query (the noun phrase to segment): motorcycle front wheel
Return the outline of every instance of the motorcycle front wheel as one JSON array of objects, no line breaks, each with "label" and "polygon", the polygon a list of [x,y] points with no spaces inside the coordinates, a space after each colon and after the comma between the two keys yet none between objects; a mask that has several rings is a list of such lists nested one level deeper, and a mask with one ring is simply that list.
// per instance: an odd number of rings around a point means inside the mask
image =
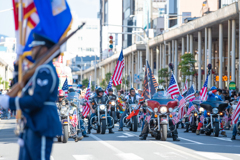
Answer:
[{"label": "motorcycle front wheel", "polygon": [[218,123],[214,123],[214,136],[217,137],[219,136],[219,121]]},{"label": "motorcycle front wheel", "polygon": [[135,116],[133,117],[132,118],[133,121],[132,126],[132,131],[137,132],[138,128],[138,122],[137,118],[139,117]]},{"label": "motorcycle front wheel", "polygon": [[105,134],[106,128],[106,119],[102,119],[100,125],[101,123],[100,128],[100,132],[101,134]]},{"label": "motorcycle front wheel", "polygon": [[161,125],[161,131],[160,129],[161,139],[162,141],[166,141],[167,139],[167,125],[165,124],[166,125]]},{"label": "motorcycle front wheel", "polygon": [[63,135],[60,137],[62,137],[62,141],[63,143],[67,143],[68,139],[68,125],[64,125],[63,128]]}]

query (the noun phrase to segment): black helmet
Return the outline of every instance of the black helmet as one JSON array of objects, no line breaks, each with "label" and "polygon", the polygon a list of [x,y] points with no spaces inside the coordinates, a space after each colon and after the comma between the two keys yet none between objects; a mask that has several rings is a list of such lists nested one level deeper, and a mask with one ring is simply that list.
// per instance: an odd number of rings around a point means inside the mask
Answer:
[{"label": "black helmet", "polygon": [[133,90],[135,91],[133,87],[132,89],[131,87],[130,92]]},{"label": "black helmet", "polygon": [[110,88],[109,87],[108,92],[113,92],[113,90],[114,89]]},{"label": "black helmet", "polygon": [[72,88],[70,88],[69,90],[68,88],[68,93],[73,92],[74,92],[76,91]]},{"label": "black helmet", "polygon": [[104,92],[104,91],[100,86],[96,91],[96,92],[98,96],[100,92]]}]

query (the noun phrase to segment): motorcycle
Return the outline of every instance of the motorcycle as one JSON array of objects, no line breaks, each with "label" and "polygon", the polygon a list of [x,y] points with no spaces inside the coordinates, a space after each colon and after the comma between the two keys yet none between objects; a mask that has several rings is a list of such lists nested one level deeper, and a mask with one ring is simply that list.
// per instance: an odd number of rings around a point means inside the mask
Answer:
[{"label": "motorcycle", "polygon": [[117,116],[118,109],[117,108],[117,103],[115,98],[111,96],[108,97],[109,101],[108,104],[110,108],[109,114],[110,112],[109,116],[110,115],[112,118],[113,116],[114,122],[115,125],[119,120]]},{"label": "motorcycle", "polygon": [[78,136],[81,131],[80,120],[81,116],[79,115],[80,111],[80,105],[79,94],[75,92],[70,92],[72,93],[69,93],[67,98],[69,102],[69,114],[68,119],[69,123],[69,137],[71,137],[76,141],[74,142],[78,142],[79,138]]},{"label": "motorcycle", "polygon": [[68,118],[69,114],[69,105],[65,103],[67,102],[63,101],[60,104],[58,101],[57,105],[59,116],[59,118],[61,122],[62,126],[62,129],[63,135],[61,136],[56,137],[58,138],[58,142],[60,142],[67,143],[69,136],[69,122]]},{"label": "motorcycle", "polygon": [[228,104],[221,101],[217,101],[216,98],[210,98],[206,101],[201,103],[200,106],[207,111],[207,116],[208,117],[204,118],[204,122],[203,125],[202,130],[204,130],[205,134],[209,136],[212,132],[214,136],[217,137],[219,136],[219,134],[221,126],[220,121],[222,118],[224,114],[223,113],[228,105]]},{"label": "motorcycle", "polygon": [[110,126],[108,126],[108,123],[107,118],[110,117],[112,122],[115,122],[114,121],[114,120],[111,116],[107,116],[107,105],[109,102],[109,100],[107,100],[106,104],[98,104],[96,100],[95,99],[91,99],[91,103],[93,107],[93,109],[96,109],[96,115],[91,118],[90,121],[90,126],[95,130],[97,130],[97,133],[105,134],[106,129],[113,128],[114,123]]},{"label": "motorcycle", "polygon": [[169,124],[170,115],[173,111],[173,109],[177,106],[178,102],[172,99],[168,96],[166,94],[164,91],[159,91],[153,95],[153,99],[148,100],[146,101],[146,105],[150,107],[153,111],[151,119],[149,124],[150,126],[150,134],[158,140],[166,141],[167,138],[170,133],[174,132],[176,128],[176,125],[174,130],[170,131]]}]

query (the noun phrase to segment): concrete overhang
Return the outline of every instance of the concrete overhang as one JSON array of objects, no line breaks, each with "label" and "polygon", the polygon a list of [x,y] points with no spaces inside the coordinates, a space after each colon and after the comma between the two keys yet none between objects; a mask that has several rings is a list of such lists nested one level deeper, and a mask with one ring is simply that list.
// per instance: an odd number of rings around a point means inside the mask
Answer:
[{"label": "concrete overhang", "polygon": [[207,14],[207,15],[189,22],[181,26],[176,28],[169,31],[150,40],[149,41],[149,47],[152,47],[164,42],[164,41],[168,41],[182,37],[192,33],[195,32],[202,30],[206,27],[210,27],[216,24],[218,24],[224,21],[226,21],[232,18],[235,19],[238,15],[240,4],[240,0],[238,4],[238,2],[236,2],[228,6],[222,8],[214,12]]},{"label": "concrete overhang", "polygon": [[[132,53],[132,52],[141,51],[139,50],[144,50],[146,49],[145,44],[135,44],[123,50],[123,55],[126,56]],[[113,61],[117,60],[119,58],[119,54],[114,54],[114,55],[104,60],[97,64],[97,68],[98,68],[107,64],[108,64]],[[91,67],[83,71],[83,75],[84,74],[91,72],[93,69],[94,71],[94,66]]]}]

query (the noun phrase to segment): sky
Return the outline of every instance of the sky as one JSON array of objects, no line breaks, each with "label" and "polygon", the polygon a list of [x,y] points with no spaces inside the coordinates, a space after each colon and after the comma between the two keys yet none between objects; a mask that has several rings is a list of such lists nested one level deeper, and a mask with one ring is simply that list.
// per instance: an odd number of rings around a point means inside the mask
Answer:
[{"label": "sky", "polygon": [[[75,12],[79,17],[80,18],[97,18],[97,14],[99,11],[99,0],[67,0],[71,10]],[[0,0],[0,35],[5,35],[11,37],[15,37],[14,22],[13,14],[12,11],[1,12],[1,10],[4,10],[12,8],[12,0]]]}]

